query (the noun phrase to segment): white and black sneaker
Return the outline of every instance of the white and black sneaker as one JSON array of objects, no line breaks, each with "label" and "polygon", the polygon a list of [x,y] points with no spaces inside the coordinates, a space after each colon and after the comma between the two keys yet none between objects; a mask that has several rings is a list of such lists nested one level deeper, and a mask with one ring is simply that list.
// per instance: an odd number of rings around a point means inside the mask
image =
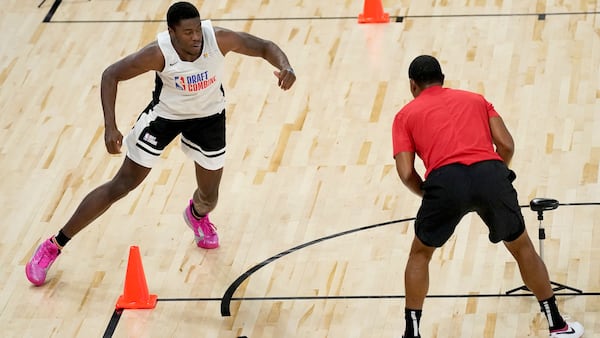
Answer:
[{"label": "white and black sneaker", "polygon": [[549,337],[559,338],[563,337],[564,338],[568,337],[577,338],[582,337],[584,330],[583,326],[578,322],[566,322],[566,326],[564,328],[557,330],[551,331]]}]

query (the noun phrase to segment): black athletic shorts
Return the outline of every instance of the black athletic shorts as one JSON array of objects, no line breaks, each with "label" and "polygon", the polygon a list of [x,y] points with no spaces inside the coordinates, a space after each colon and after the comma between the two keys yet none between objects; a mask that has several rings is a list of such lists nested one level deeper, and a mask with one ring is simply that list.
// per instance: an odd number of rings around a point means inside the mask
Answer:
[{"label": "black athletic shorts", "polygon": [[517,193],[512,184],[517,175],[501,161],[492,160],[475,163],[471,165],[455,164],[446,165],[431,172],[423,184],[424,196],[415,223],[415,234],[424,244],[434,247],[441,247],[451,236],[463,216],[470,212],[476,212],[487,226],[489,230],[489,240],[494,243],[502,241],[512,241],[519,237],[525,230],[525,225],[517,197]]},{"label": "black athletic shorts", "polygon": [[127,156],[136,163],[151,169],[164,150],[177,136],[181,134],[181,148],[186,155],[204,168],[211,170],[223,168],[226,148],[226,119],[224,110],[220,113],[205,117],[183,120],[171,120],[159,116],[149,107],[142,113],[125,139],[125,143],[128,149]]}]

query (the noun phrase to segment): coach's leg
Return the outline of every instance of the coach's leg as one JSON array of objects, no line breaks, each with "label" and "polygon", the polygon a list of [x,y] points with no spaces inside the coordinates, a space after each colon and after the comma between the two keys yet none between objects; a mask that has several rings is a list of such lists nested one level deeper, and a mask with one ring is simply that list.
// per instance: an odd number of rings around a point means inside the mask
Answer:
[{"label": "coach's leg", "polygon": [[435,247],[430,247],[421,242],[416,236],[414,237],[405,270],[405,290],[406,296],[405,315],[406,325],[404,338],[419,337],[419,323],[424,301],[428,291],[429,283],[429,273],[428,269]]},{"label": "coach's leg", "polygon": [[550,284],[549,275],[545,265],[536,251],[526,231],[525,230],[516,240],[509,242],[503,242],[517,262],[524,283],[534,294],[538,300],[542,300],[547,299],[553,296],[553,291]]},{"label": "coach's leg", "polygon": [[428,269],[429,263],[436,248],[424,245],[416,236],[413,240],[405,270],[406,307],[413,309],[422,309],[425,297],[428,291],[429,281],[429,273]]},{"label": "coach's leg", "polygon": [[[560,314],[552,288],[546,266],[535,250],[531,241],[526,231],[513,241],[504,243],[517,262],[520,270],[523,281],[529,290],[533,292],[539,303],[541,310],[547,318],[550,332],[559,332],[567,331],[569,327]],[[578,327],[576,332],[583,332],[583,328]],[[580,337],[581,333],[577,335],[573,334],[572,336]],[[577,322],[575,325],[581,325]]]}]

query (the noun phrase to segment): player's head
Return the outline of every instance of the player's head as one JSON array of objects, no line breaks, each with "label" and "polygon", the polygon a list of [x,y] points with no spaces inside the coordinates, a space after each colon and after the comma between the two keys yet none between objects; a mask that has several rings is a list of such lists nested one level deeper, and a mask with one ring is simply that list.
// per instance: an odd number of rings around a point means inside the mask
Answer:
[{"label": "player's head", "polygon": [[174,29],[180,24],[182,20],[189,19],[200,18],[200,15],[196,7],[192,4],[188,2],[176,2],[169,7],[167,14],[167,24],[169,28]]},{"label": "player's head", "polygon": [[411,63],[409,67],[408,73],[411,84],[411,93],[416,97],[422,90],[431,85],[443,85],[444,79],[444,75],[442,72],[441,67],[438,61],[435,57],[428,55],[422,55],[415,58]]},{"label": "player's head", "polygon": [[180,55],[180,57],[193,59],[197,57],[201,51],[203,38],[200,15],[196,7],[188,2],[177,2],[169,7],[167,14],[167,22],[169,34],[174,47]]}]

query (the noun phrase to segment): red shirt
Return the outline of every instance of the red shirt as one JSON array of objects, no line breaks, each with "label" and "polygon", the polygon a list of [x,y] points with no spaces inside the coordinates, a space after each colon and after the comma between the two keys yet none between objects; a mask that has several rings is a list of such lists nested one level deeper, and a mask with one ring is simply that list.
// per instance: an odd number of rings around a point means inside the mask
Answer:
[{"label": "red shirt", "polygon": [[499,116],[492,105],[481,95],[471,92],[447,88],[440,86],[433,86],[425,89],[419,95],[400,110],[395,116],[392,132],[394,157],[401,152],[415,152],[422,160],[426,169],[425,178],[433,170],[448,164],[459,163],[467,165],[486,160],[503,160],[496,152],[492,139],[489,123],[489,118]]}]

